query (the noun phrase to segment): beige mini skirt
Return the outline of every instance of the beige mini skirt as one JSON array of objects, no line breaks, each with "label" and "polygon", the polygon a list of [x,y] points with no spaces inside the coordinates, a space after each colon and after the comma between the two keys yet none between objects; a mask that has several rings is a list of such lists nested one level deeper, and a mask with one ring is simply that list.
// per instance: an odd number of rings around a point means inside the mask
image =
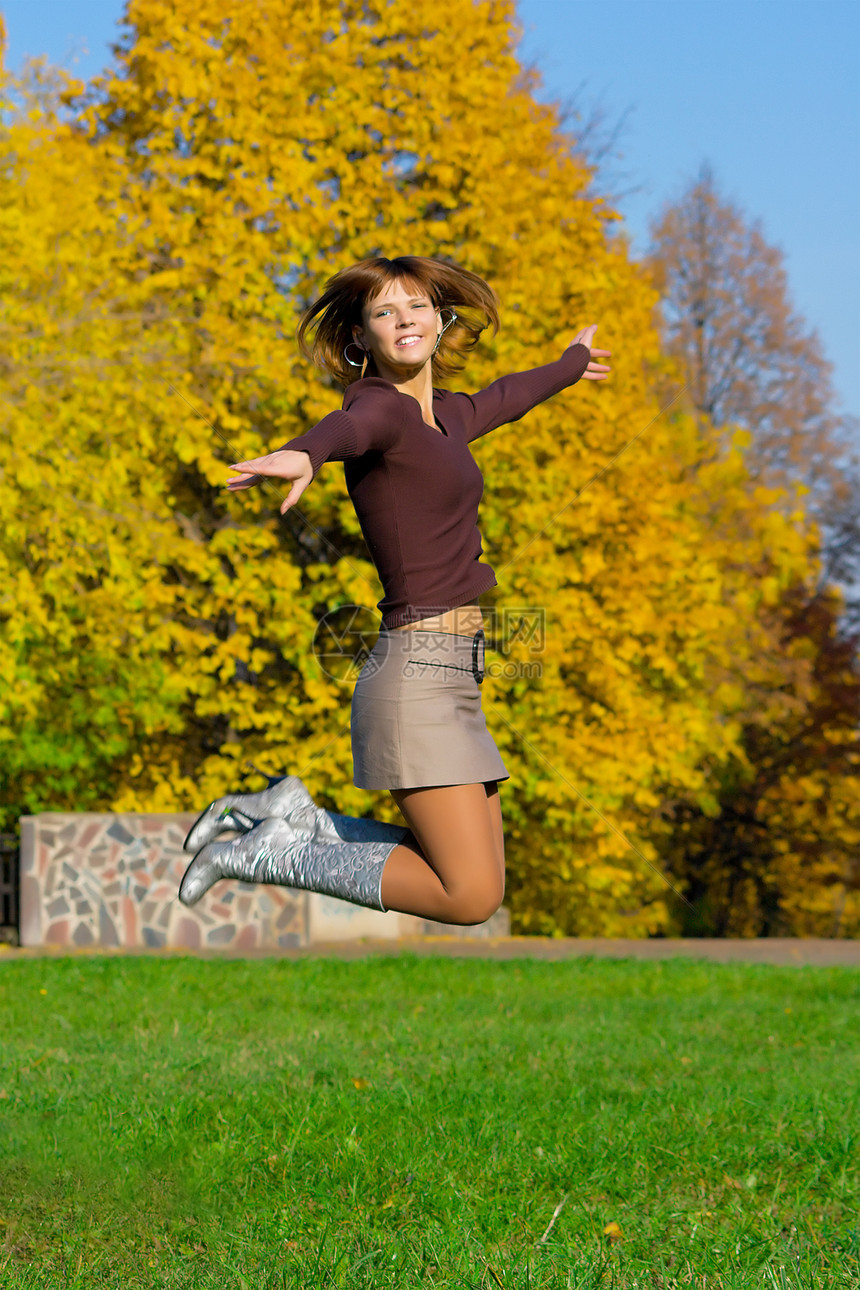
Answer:
[{"label": "beige mini skirt", "polygon": [[405,630],[382,630],[355,684],[351,707],[351,737],[355,785],[366,790],[436,786],[503,780],[511,778],[485,722],[481,701],[481,685],[484,673],[484,631],[466,635],[412,628]]}]

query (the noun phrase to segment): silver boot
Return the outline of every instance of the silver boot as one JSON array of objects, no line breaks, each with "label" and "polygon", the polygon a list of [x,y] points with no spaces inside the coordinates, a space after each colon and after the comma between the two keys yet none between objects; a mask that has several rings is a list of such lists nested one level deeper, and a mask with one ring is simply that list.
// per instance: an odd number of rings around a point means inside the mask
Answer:
[{"label": "silver boot", "polygon": [[320,836],[319,830],[295,827],[292,822],[281,818],[268,818],[233,841],[210,842],[197,853],[185,873],[179,891],[179,900],[186,905],[195,904],[215,882],[222,878],[234,878],[253,883],[268,883],[317,892],[385,912],[381,898],[382,873],[389,854],[409,832],[408,828],[387,827],[399,834],[383,840],[331,842]]},{"label": "silver boot", "polygon": [[216,800],[201,813],[185,839],[184,849],[194,852],[226,830],[245,832],[267,818],[287,818],[296,828],[316,834],[321,839],[331,841],[399,841],[403,833],[402,826],[330,812],[318,806],[301,780],[295,776],[276,777],[268,776],[269,786],[256,794],[233,794]]},{"label": "silver boot", "polygon": [[183,845],[186,850],[196,852],[206,843],[225,830],[243,831],[261,820],[275,816],[286,818],[296,817],[296,823],[309,824],[313,813],[319,809],[302,781],[296,776],[273,777],[266,775],[269,785],[260,792],[248,794],[231,794],[212,802],[200,815],[191,828]]},{"label": "silver boot", "polygon": [[236,794],[215,800],[198,818],[185,840],[184,849],[196,851],[225,830],[247,832],[267,818],[287,818],[296,829],[330,842],[392,841],[397,844],[409,830],[397,825],[369,818],[353,817],[325,810],[317,805],[299,777],[288,776],[281,778],[270,777],[270,786],[258,794]]}]

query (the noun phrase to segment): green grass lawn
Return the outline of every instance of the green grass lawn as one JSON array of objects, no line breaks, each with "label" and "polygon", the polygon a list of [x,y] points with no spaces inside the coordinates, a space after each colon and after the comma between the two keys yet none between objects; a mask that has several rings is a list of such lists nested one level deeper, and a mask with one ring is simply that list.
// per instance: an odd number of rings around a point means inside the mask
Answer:
[{"label": "green grass lawn", "polygon": [[407,954],[396,957],[237,961],[96,957],[0,959],[0,1287],[18,1288],[326,1287],[702,1287],[860,1287],[858,1256],[858,1005],[860,974],[853,970],[579,958],[563,962],[425,958]]}]

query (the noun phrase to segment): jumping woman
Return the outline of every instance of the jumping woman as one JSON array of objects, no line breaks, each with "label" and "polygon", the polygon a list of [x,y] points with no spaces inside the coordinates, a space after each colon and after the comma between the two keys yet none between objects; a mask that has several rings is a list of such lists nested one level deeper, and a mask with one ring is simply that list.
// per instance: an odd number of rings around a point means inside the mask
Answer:
[{"label": "jumping woman", "polygon": [[[351,704],[351,739],[356,787],[390,791],[408,827],[330,813],[317,805],[298,776],[271,777],[263,792],[221,797],[202,812],[183,845],[195,854],[180,885],[179,900],[191,906],[219,879],[230,878],[315,891],[379,910],[404,912],[451,924],[480,924],[497,911],[504,897],[504,839],[498,782],[510,778],[484,719],[481,703],[484,632],[479,596],[497,584],[493,568],[479,559],[483,551],[477,520],[484,479],[468,445],[493,429],[518,420],[532,408],[583,378],[604,381],[610,368],[595,361],[611,352],[591,348],[597,324],[581,329],[558,359],[540,367],[502,377],[475,394],[453,393],[433,385],[462,369],[463,357],[488,325],[499,331],[498,298],[484,279],[461,267],[433,257],[368,258],[332,276],[322,296],[303,312],[296,335],[303,354],[345,387],[344,403],[306,433],[266,456],[234,464],[228,490],[252,487],[268,476],[291,481],[280,513],[295,505],[326,460],[343,460],[348,492],[384,590],[380,634],[356,681]],[[240,836],[218,841],[218,834],[230,830]]]}]

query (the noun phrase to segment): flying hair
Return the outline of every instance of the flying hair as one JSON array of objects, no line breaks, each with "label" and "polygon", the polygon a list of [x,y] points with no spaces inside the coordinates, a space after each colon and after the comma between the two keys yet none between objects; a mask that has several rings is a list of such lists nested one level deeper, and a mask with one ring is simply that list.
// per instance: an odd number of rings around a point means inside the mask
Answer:
[{"label": "flying hair", "polygon": [[[453,308],[458,318],[444,333],[432,361],[434,378],[446,379],[463,368],[467,352],[473,349],[485,327],[492,325],[494,336],[500,328],[498,296],[482,278],[452,261],[433,257],[401,256],[395,258],[371,257],[344,268],[327,281],[322,295],[303,311],[296,332],[301,353],[318,367],[331,373],[344,388],[361,378],[359,368],[350,366],[344,357],[344,348],[353,342],[353,326],[362,325],[362,308],[382,292],[389,283],[397,282],[428,296],[436,309]],[[369,354],[365,376],[377,375],[373,356]]]}]

